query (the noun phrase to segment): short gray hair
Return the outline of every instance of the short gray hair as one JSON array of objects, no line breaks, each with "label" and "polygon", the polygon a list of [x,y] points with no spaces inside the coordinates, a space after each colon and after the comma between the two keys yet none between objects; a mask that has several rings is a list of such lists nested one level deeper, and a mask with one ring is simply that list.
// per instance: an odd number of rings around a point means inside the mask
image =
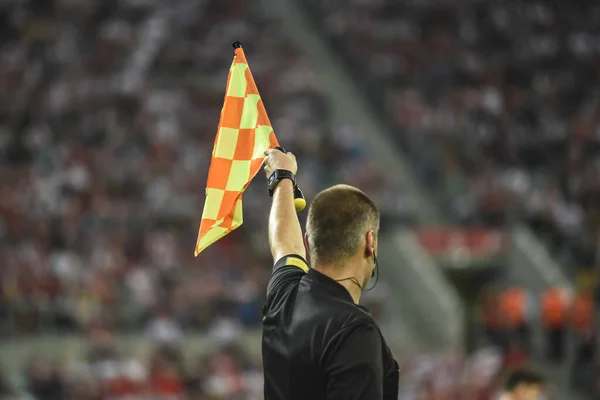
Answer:
[{"label": "short gray hair", "polygon": [[348,185],[335,185],[319,193],[310,204],[307,220],[307,235],[310,251],[311,263],[333,264],[354,255],[364,236],[369,230],[373,230],[377,234],[380,223],[380,213],[374,202],[363,191]]}]

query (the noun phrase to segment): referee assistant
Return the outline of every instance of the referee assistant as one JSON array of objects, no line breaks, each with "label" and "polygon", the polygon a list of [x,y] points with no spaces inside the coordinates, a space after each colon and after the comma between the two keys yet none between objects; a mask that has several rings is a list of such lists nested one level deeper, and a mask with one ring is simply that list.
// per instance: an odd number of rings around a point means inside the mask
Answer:
[{"label": "referee assistant", "polygon": [[[263,310],[263,334],[262,349],[265,380],[265,400],[396,400],[398,396],[398,367],[377,325],[366,309],[358,305],[361,294],[373,274],[376,265],[377,235],[379,224],[379,212],[374,203],[361,191],[350,186],[336,185],[316,195],[309,208],[304,239],[294,205],[294,188],[297,165],[293,154],[267,149],[264,171],[269,179],[269,190],[273,198],[269,221],[269,241],[274,263],[272,274],[268,285],[266,303]],[[312,269],[307,266],[306,255],[311,259]]]}]

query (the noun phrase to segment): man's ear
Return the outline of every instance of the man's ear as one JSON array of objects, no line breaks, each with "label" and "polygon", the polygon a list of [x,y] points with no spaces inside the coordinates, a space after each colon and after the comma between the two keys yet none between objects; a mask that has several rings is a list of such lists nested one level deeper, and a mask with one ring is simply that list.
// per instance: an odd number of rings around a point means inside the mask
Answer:
[{"label": "man's ear", "polygon": [[374,255],[375,251],[375,241],[374,232],[373,230],[369,230],[366,234],[365,247],[365,256],[370,257]]},{"label": "man's ear", "polygon": [[306,260],[309,264],[310,266],[310,250],[307,233],[305,233],[303,238],[306,251]]}]

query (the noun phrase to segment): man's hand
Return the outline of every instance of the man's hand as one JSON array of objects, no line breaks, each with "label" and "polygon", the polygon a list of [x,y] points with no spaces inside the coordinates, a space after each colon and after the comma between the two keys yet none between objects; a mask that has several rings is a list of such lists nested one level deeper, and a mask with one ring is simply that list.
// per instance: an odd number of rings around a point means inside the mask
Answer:
[{"label": "man's hand", "polygon": [[298,169],[296,159],[292,152],[284,153],[280,150],[274,149],[267,149],[264,153],[266,156],[265,160],[264,169],[267,179],[271,176],[274,171],[278,169],[287,170],[291,172],[295,175]]}]

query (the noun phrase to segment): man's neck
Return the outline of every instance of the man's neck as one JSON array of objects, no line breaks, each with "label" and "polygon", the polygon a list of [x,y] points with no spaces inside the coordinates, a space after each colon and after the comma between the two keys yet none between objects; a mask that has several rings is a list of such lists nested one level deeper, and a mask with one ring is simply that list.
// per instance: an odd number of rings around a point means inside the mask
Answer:
[{"label": "man's neck", "polygon": [[352,298],[354,303],[358,305],[362,292],[362,288],[356,283],[360,283],[360,281],[353,272],[351,268],[346,268],[342,266],[335,266],[318,264],[313,267],[318,271],[336,281],[348,291]]}]

